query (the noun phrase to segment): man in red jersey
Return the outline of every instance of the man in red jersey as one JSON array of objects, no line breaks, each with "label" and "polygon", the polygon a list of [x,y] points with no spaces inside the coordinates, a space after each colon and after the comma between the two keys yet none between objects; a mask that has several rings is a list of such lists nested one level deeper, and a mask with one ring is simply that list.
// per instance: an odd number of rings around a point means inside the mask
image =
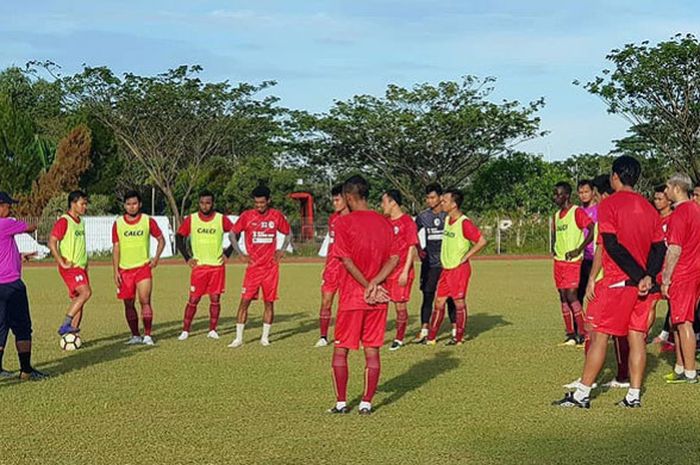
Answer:
[{"label": "man in red jersey", "polygon": [[[156,268],[165,246],[165,242],[162,233],[155,220],[141,212],[142,205],[141,196],[137,191],[131,190],[124,195],[124,204],[125,214],[114,222],[112,230],[114,280],[117,287],[117,297],[124,302],[125,316],[132,335],[127,344],[136,344],[155,345],[151,333],[152,328],[153,312],[151,305],[152,283],[152,269]],[[140,336],[138,317],[135,304],[136,296],[140,302],[144,332],[144,338]],[[157,240],[157,248],[154,258],[149,258],[150,246],[150,236]]]},{"label": "man in red jersey", "polygon": [[698,383],[695,358],[696,342],[693,326],[696,306],[700,297],[700,234],[700,206],[689,199],[688,194],[692,188],[692,182],[686,174],[675,174],[667,182],[666,194],[674,204],[674,211],[669,220],[667,237],[668,251],[662,277],[661,291],[669,300],[671,312],[671,322],[676,343],[676,360],[674,371],[665,377],[666,381],[671,384],[687,383],[694,384]]},{"label": "man in red jersey", "polygon": [[369,185],[362,176],[353,176],[344,183],[343,191],[350,213],[337,220],[333,257],[343,264],[340,275],[339,302],[335,332],[335,344],[332,362],[333,377],[337,403],[328,413],[341,414],[348,413],[347,400],[348,367],[347,362],[348,350],[358,350],[361,343],[364,348],[366,362],[364,391],[359,408],[360,415],[371,415],[371,402],[377,387],[380,375],[380,364],[379,349],[383,343],[386,328],[388,293],[382,284],[399,262],[400,240],[395,236],[388,220],[381,215],[369,209],[368,203]]},{"label": "man in red jersey", "polygon": [[563,399],[553,402],[556,406],[590,408],[590,393],[593,384],[604,364],[609,336],[627,336],[630,349],[629,359],[630,385],[626,397],[617,404],[622,407],[641,407],[640,394],[646,360],[646,337],[649,312],[653,303],[647,297],[662,266],[665,249],[659,215],[646,199],[633,190],[641,174],[641,167],[638,161],[628,156],[621,156],[612,163],[611,185],[615,193],[601,202],[599,209],[599,241],[602,245],[603,277],[595,285],[595,294],[588,308],[586,318],[590,341],[585,360],[581,381],[574,392],[568,392]]},{"label": "man in red jersey", "polygon": [[338,218],[350,212],[348,208],[342,193],[342,184],[338,184],[333,187],[331,193],[334,212],[328,219],[328,230],[329,242],[326,263],[323,270],[322,277],[321,292],[320,325],[320,337],[315,346],[316,347],[324,347],[328,345],[328,332],[332,315],[331,310],[334,297],[338,290],[340,270],[342,264],[339,260],[332,258],[332,253],[335,235],[335,226]]},{"label": "man in red jersey", "polygon": [[394,351],[399,349],[403,346],[403,342],[408,322],[408,304],[415,275],[414,270],[414,262],[417,255],[418,237],[416,224],[411,217],[403,212],[401,208],[402,202],[402,197],[399,191],[391,189],[383,194],[381,204],[384,214],[388,217],[393,229],[394,233],[399,239],[402,245],[400,252],[399,263],[388,278],[386,286],[389,293],[391,302],[395,303],[396,311],[396,335],[389,350]]},{"label": "man in red jersey", "polygon": [[[227,216],[215,211],[215,195],[210,190],[204,190],[199,194],[198,205],[198,211],[185,217],[176,234],[176,247],[183,257],[187,265],[191,268],[190,283],[190,290],[183,317],[183,328],[178,340],[184,341],[189,338],[192,322],[196,314],[198,304],[203,296],[208,295],[210,304],[209,311],[209,331],[206,337],[217,341],[220,337],[217,331],[221,305],[221,296],[225,291],[226,275],[224,255],[229,258],[234,249],[230,247],[224,252],[222,248],[224,235],[228,233],[233,229],[233,225]],[[186,245],[189,238],[189,249]]]},{"label": "man in red jersey", "polygon": [[[653,199],[653,203],[661,218],[662,229],[664,233],[665,239],[668,229],[668,223],[673,212],[672,203],[665,192],[666,188],[666,183],[655,187],[655,191]],[[661,352],[675,351],[670,323],[670,308],[668,308],[661,333],[652,342],[661,344]],[[656,312],[656,308],[650,316],[650,330],[654,323]],[[658,285],[663,281],[660,275],[656,281]]]},{"label": "man in red jersey", "polygon": [[[291,241],[291,232],[289,223],[281,212],[270,207],[271,192],[266,186],[259,186],[251,192],[255,208],[243,212],[234,225],[231,236],[231,243],[238,254],[248,263],[242,287],[242,293],[237,316],[236,337],[228,347],[237,348],[244,343],[243,335],[248,316],[248,311],[251,301],[257,298],[262,290],[264,304],[263,327],[260,343],[264,346],[270,346],[269,335],[274,316],[274,302],[278,299],[279,263]],[[246,254],[238,246],[238,236],[245,232]],[[285,235],[282,247],[277,249],[277,232]]]}]

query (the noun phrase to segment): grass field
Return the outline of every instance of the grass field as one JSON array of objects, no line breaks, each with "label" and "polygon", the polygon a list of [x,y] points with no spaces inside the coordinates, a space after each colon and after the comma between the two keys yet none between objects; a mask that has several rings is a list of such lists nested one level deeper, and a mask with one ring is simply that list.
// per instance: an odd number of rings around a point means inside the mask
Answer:
[{"label": "grass field", "polygon": [[[696,386],[667,386],[660,379],[670,368],[670,361],[651,345],[643,409],[626,412],[614,406],[624,392],[596,392],[591,411],[559,410],[548,405],[564,393],[560,385],[577,377],[582,365],[582,350],[556,346],[564,334],[548,261],[476,261],[470,296],[467,344],[457,348],[408,345],[397,353],[382,350],[382,374],[373,417],[329,416],[323,412],[334,403],[330,372],[330,348],[315,349],[320,264],[284,264],[277,315],[270,348],[259,346],[261,305],[254,304],[244,346],[236,350],[226,348],[233,336],[233,320],[243,269],[241,265],[230,266],[220,328],[223,338],[219,341],[206,340],[208,303],[201,304],[192,337],[186,342],[176,341],[188,287],[188,270],[183,266],[163,266],[156,270],[154,299],[156,347],[124,346],[128,334],[120,302],[115,300],[110,267],[95,267],[91,271],[94,293],[83,323],[84,349],[73,353],[61,353],[55,332],[67,302],[64,288],[53,268],[30,268],[25,271],[34,320],[35,366],[53,375],[50,380],[36,383],[0,382],[0,406],[3,416],[0,464],[283,464],[544,463],[655,463],[697,463],[700,458],[700,389]],[[363,386],[361,353],[351,354],[350,396],[355,407]],[[419,291],[411,304],[410,337],[418,326]],[[9,369],[17,370],[14,349],[9,349],[4,362]],[[394,334],[392,317],[386,341]],[[613,376],[607,369],[601,381]]]}]

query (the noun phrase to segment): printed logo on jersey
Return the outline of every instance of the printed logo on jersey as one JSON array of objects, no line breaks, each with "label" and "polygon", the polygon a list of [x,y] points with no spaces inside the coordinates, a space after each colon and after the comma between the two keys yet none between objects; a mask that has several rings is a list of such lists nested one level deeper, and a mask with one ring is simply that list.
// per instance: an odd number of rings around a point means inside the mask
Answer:
[{"label": "printed logo on jersey", "polygon": [[139,237],[144,235],[144,231],[142,230],[134,231],[130,231],[128,230],[124,232],[124,236],[127,237]]},{"label": "printed logo on jersey", "polygon": [[439,227],[441,223],[440,219],[441,218],[438,217],[434,218],[433,223],[436,227]]},{"label": "printed logo on jersey", "polygon": [[394,234],[397,235],[399,234],[400,229],[396,224],[393,229],[394,229]]},{"label": "printed logo on jersey", "polygon": [[206,228],[200,227],[196,229],[196,232],[200,234],[216,234],[217,231],[216,228]]}]

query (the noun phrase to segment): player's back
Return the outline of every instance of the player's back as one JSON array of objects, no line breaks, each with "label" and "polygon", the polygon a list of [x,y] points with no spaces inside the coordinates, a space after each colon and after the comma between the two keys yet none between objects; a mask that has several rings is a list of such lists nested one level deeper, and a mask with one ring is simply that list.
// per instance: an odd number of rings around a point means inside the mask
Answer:
[{"label": "player's back", "polygon": [[[601,201],[599,213],[600,234],[608,233],[615,234],[619,243],[627,249],[640,266],[646,267],[648,255],[653,242],[664,240],[659,215],[650,203],[638,193],[630,191],[620,191]],[[604,266],[606,279],[624,280],[629,278],[608,255],[606,250],[604,254]]]},{"label": "player's back", "polygon": [[370,278],[376,275],[390,256],[391,246],[394,236],[391,224],[384,216],[374,211],[368,210],[353,212],[338,220],[337,229],[342,223],[346,229],[347,238],[350,239],[350,257],[363,275]]}]

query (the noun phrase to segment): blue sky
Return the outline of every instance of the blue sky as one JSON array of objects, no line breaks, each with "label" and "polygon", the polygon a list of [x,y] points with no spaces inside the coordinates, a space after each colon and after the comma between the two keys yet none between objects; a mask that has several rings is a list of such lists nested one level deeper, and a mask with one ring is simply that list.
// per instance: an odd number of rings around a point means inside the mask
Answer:
[{"label": "blue sky", "polygon": [[466,74],[498,77],[494,99],[515,99],[526,102],[545,96],[547,104],[541,115],[544,128],[552,134],[521,146],[551,159],[561,159],[573,153],[609,151],[613,140],[624,136],[628,124],[620,117],[606,114],[604,103],[571,83],[576,79],[587,81],[607,66],[605,55],[614,48],[630,42],[665,40],[677,32],[700,32],[700,4],[695,1],[529,1],[375,0],[371,1],[259,0],[255,2],[202,0],[178,1],[51,0],[26,2],[3,0],[0,4],[0,66],[21,65],[32,59],[50,59],[60,64],[66,73],[79,70],[82,63],[111,66],[114,70],[149,74],[187,63],[204,65],[206,79],[256,82],[272,79],[280,82],[273,92],[282,98],[282,105],[319,112],[328,109],[334,99],[345,99],[359,93],[382,94],[389,82],[409,86],[415,83],[457,79]]}]

